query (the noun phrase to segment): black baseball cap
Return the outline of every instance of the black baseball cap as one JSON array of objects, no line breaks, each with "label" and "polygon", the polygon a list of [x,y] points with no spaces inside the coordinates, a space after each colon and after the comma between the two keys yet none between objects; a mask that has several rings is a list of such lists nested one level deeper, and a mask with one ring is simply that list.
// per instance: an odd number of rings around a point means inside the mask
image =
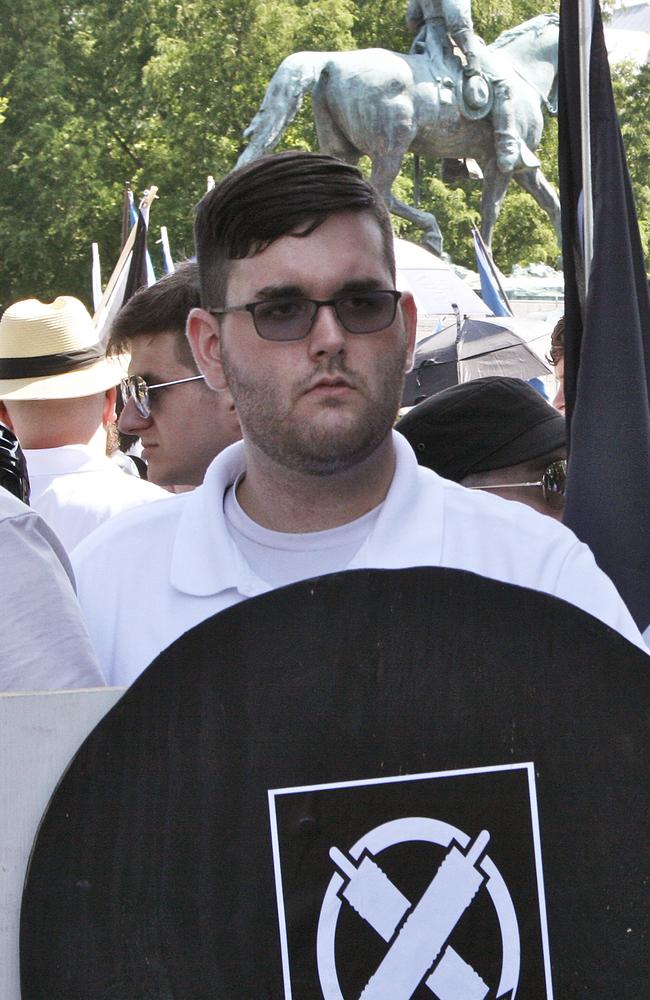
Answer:
[{"label": "black baseball cap", "polygon": [[564,417],[557,411],[525,380],[507,377],[485,377],[448,388],[429,397],[414,407],[397,422],[396,428],[410,443],[420,464],[453,481],[460,482],[471,473],[501,469],[547,455],[566,447],[566,430]]}]

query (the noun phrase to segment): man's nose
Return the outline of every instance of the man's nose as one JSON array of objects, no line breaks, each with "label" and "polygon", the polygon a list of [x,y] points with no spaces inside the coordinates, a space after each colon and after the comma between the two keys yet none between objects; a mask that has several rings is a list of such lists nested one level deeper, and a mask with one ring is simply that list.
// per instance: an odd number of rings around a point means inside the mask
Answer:
[{"label": "man's nose", "polygon": [[151,417],[145,418],[140,414],[135,405],[133,399],[129,399],[123,408],[118,418],[117,425],[120,432],[137,436],[139,436],[141,430],[151,424]]},{"label": "man's nose", "polygon": [[308,338],[310,354],[315,357],[325,355],[336,355],[344,352],[346,345],[346,339],[347,333],[337,317],[334,307],[330,305],[321,305],[317,312]]}]

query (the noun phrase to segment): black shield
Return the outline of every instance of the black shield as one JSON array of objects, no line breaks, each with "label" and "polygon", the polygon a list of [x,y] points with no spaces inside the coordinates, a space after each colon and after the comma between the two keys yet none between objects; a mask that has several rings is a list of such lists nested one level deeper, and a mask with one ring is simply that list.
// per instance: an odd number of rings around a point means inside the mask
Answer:
[{"label": "black shield", "polygon": [[[86,740],[57,788],[40,828],[26,880],[21,921],[22,1000],[201,1000],[211,998],[318,998],[378,996],[455,1000],[460,997],[583,998],[644,997],[650,984],[648,804],[649,667],[647,657],[595,619],[552,597],[454,570],[355,571],[301,583],[237,605],[192,629],[158,657]],[[513,975],[514,947],[502,930],[511,918],[499,878],[513,907],[520,949],[519,966]],[[408,965],[412,981],[393,985]],[[426,954],[408,952],[424,938]]]}]

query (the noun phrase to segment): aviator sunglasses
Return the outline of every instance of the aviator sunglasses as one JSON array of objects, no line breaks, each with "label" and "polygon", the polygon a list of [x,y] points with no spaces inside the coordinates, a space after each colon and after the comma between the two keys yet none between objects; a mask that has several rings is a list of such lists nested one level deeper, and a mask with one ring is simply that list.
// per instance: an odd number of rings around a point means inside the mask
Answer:
[{"label": "aviator sunglasses", "polygon": [[154,391],[171,386],[204,379],[203,374],[193,376],[167,382],[150,385],[139,375],[132,375],[123,379],[120,384],[121,396],[124,407],[132,398],[136,409],[142,419],[149,419],[151,415],[151,398],[150,394]]},{"label": "aviator sunglasses", "polygon": [[214,315],[224,315],[229,313],[246,311],[251,314],[256,332],[263,339],[271,341],[291,341],[303,339],[309,334],[315,322],[319,309],[324,306],[332,306],[341,326],[348,332],[354,334],[368,334],[385,329],[393,323],[401,293],[395,290],[369,290],[352,292],[327,300],[317,300],[301,297],[284,297],[218,309],[212,308],[207,311]]},{"label": "aviator sunglasses", "polygon": [[536,482],[493,484],[469,488],[482,490],[501,489],[510,489],[528,487],[541,487],[544,500],[555,509],[559,509],[563,505],[566,489],[567,461],[563,459],[551,463],[544,471],[540,480]]}]

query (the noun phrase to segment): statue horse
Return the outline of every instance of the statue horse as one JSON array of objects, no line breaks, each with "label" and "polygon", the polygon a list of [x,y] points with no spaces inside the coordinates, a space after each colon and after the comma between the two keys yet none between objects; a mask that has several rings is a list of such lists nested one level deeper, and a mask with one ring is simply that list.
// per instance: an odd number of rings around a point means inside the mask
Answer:
[{"label": "statue horse", "polygon": [[[494,227],[510,181],[513,177],[549,215],[560,243],[560,206],[558,196],[538,166],[503,174],[497,167],[493,131],[489,117],[469,117],[461,111],[462,68],[458,57],[441,53],[439,63],[425,55],[403,54],[381,49],[336,52],[297,52],[283,60],[268,86],[262,105],[243,135],[250,140],[237,162],[238,167],[272,150],[299,109],[305,92],[313,90],[313,110],[320,150],[355,164],[364,153],[372,162],[371,181],[383,195],[390,210],[424,230],[424,243],[437,254],[442,253],[442,236],[434,215],[400,202],[391,192],[407,150],[429,158],[475,159],[483,171],[481,234],[490,247]],[[501,34],[488,48],[491,63],[498,62],[511,84],[518,132],[533,152],[540,143],[544,124],[543,110],[556,113],[559,20],[556,14],[537,16]]]}]

